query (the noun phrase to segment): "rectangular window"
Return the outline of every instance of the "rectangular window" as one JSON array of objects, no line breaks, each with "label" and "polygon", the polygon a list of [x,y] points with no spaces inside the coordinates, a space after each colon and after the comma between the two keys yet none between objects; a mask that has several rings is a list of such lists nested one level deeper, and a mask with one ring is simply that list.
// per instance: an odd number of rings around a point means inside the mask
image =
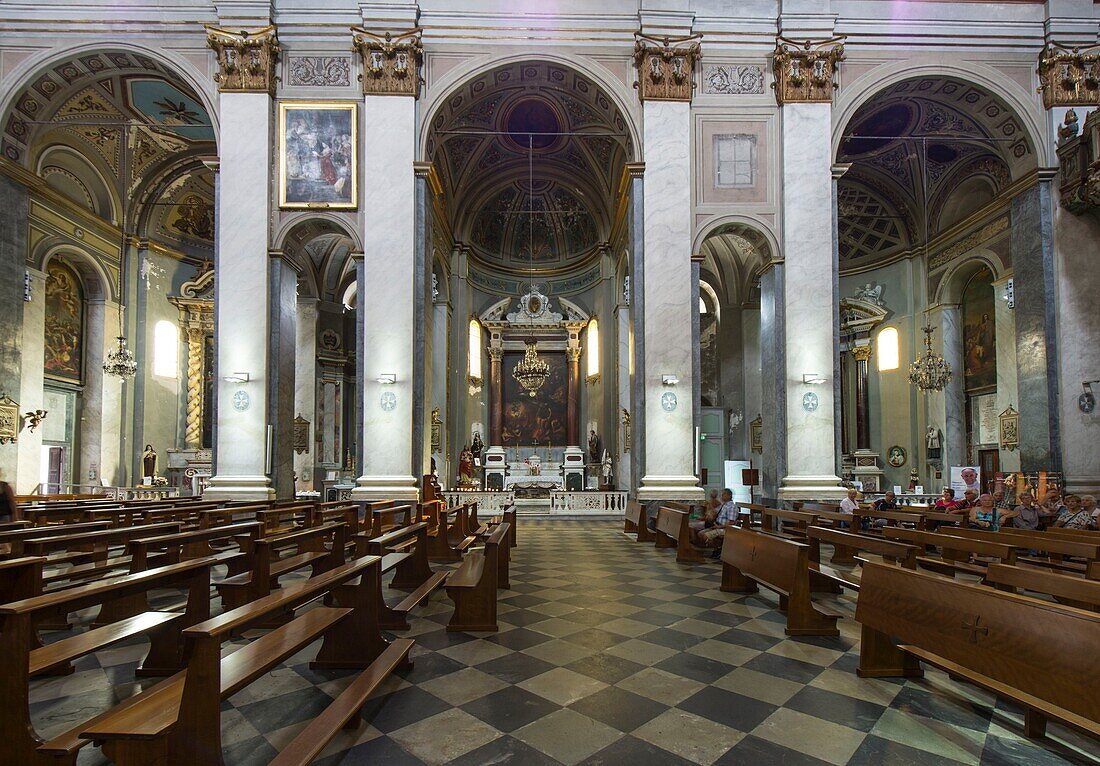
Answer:
[{"label": "rectangular window", "polygon": [[722,134],[713,136],[714,164],[715,188],[745,188],[754,186],[756,158],[756,136],[749,134]]},{"label": "rectangular window", "polygon": [[178,375],[179,336],[176,325],[168,321],[161,320],[154,325],[154,345],[153,372],[154,376],[176,379]]}]

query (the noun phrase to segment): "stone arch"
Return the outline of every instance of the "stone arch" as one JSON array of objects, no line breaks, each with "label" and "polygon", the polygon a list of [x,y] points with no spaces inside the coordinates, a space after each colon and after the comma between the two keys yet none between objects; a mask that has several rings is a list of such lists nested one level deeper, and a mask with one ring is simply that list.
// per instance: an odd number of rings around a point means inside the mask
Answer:
[{"label": "stone arch", "polygon": [[81,278],[84,290],[85,300],[105,300],[118,301],[117,285],[102,265],[99,258],[82,248],[66,243],[59,243],[49,246],[41,255],[40,261],[36,259],[36,268],[44,273],[53,259],[63,258],[66,264],[73,268]]},{"label": "stone arch", "polygon": [[105,51],[119,51],[139,54],[156,61],[170,70],[192,89],[199,98],[210,117],[216,143],[219,135],[216,88],[209,74],[201,72],[186,58],[163,47],[154,48],[118,38],[104,37],[83,40],[77,44],[60,46],[43,51],[29,57],[18,65],[0,83],[0,115],[8,113],[14,105],[14,100],[22,89],[38,75],[51,67],[74,57]]},{"label": "stone arch", "polygon": [[[733,214],[710,219],[699,229],[693,243],[693,252],[702,254],[705,258],[701,268],[703,272],[708,272],[719,283],[711,287],[721,287],[720,301],[725,304],[744,303],[752,291],[752,282],[761,267],[777,258],[779,252],[777,239],[769,226],[764,222],[751,216]],[[743,252],[731,244],[725,253],[714,252],[715,246],[707,241],[715,237],[726,238],[732,235],[744,240],[746,235],[756,240],[750,244],[755,252]]]},{"label": "stone arch", "polygon": [[468,81],[480,74],[511,64],[532,61],[556,63],[592,79],[601,90],[612,99],[624,119],[634,147],[634,155],[629,161],[641,161],[641,142],[640,117],[633,89],[627,87],[608,69],[600,63],[585,57],[545,53],[534,56],[527,54],[515,54],[485,57],[458,66],[443,76],[431,89],[433,93],[423,107],[418,144],[418,156],[425,161],[429,160],[427,146],[431,133],[431,127],[437,113],[452,95]]},{"label": "stone arch", "polygon": [[[361,252],[360,239],[344,217],[330,213],[320,212],[306,212],[299,215],[289,216],[276,233],[276,249],[298,265],[299,275],[299,284],[305,287],[307,293],[320,299],[338,300],[349,276],[354,280],[353,253]],[[320,246],[310,247],[320,242]]]},{"label": "stone arch", "polygon": [[1004,276],[1004,270],[1000,265],[1000,260],[993,252],[986,249],[977,249],[950,267],[940,282],[933,300],[933,305],[939,304],[960,305],[962,300],[962,293],[966,285],[973,276],[984,268],[989,270],[995,283]]},{"label": "stone arch", "polygon": [[89,156],[77,148],[64,143],[55,143],[44,148],[34,159],[34,172],[45,180],[50,185],[67,196],[73,196],[50,180],[53,173],[62,174],[78,186],[80,190],[85,196],[85,203],[93,214],[117,224],[120,218],[121,206],[115,190],[108,181],[98,160],[94,155]]},{"label": "stone arch", "polygon": [[966,66],[909,60],[887,63],[873,68],[842,88],[833,107],[832,157],[838,157],[844,132],[859,108],[890,87],[907,80],[923,77],[949,77],[958,79],[985,90],[1004,101],[1025,128],[1039,167],[1047,167],[1052,163],[1043,127],[1044,117],[1039,100],[1033,93],[1028,93],[1020,85],[992,67],[969,61]]}]

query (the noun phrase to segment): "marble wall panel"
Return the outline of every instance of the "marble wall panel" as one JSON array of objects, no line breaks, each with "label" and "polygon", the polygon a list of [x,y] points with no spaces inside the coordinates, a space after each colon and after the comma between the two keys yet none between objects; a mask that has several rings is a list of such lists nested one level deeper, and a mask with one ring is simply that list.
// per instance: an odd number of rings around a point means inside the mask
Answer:
[{"label": "marble wall panel", "polygon": [[[26,188],[5,177],[0,177],[0,208],[6,212],[0,220],[0,325],[4,330],[0,335],[0,396],[7,395],[21,404],[21,367],[23,360],[24,275],[27,252],[27,227],[25,223],[29,210],[29,201]],[[17,482],[18,447],[14,444],[0,445],[0,480]],[[41,377],[41,365],[38,370]]]}]

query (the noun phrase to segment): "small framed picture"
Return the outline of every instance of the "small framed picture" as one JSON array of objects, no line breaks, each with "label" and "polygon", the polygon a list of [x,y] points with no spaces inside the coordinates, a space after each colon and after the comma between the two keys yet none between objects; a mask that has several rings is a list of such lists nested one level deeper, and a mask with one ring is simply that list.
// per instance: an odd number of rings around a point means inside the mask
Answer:
[{"label": "small framed picture", "polygon": [[357,104],[352,102],[305,102],[283,101],[279,103],[279,204],[281,208],[302,209],[357,209]]}]

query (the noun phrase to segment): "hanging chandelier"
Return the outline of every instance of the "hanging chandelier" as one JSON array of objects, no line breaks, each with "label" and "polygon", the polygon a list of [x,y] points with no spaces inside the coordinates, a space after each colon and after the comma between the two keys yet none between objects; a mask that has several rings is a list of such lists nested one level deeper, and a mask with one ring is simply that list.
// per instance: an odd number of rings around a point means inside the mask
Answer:
[{"label": "hanging chandelier", "polygon": [[932,326],[926,326],[922,329],[925,334],[925,351],[921,354],[910,364],[909,377],[910,383],[923,391],[942,391],[950,380],[952,375],[951,365],[943,357],[933,353],[931,341],[933,330]]},{"label": "hanging chandelier", "polygon": [[111,350],[107,355],[103,367],[104,373],[124,379],[133,377],[137,370],[137,364],[133,353],[129,350],[124,336],[117,336],[117,347]]},{"label": "hanging chandelier", "polygon": [[512,372],[513,377],[528,393],[529,397],[535,397],[537,392],[544,384],[549,376],[550,368],[548,363],[538,357],[535,339],[531,338],[525,342],[526,348],[523,358],[517,363]]}]

